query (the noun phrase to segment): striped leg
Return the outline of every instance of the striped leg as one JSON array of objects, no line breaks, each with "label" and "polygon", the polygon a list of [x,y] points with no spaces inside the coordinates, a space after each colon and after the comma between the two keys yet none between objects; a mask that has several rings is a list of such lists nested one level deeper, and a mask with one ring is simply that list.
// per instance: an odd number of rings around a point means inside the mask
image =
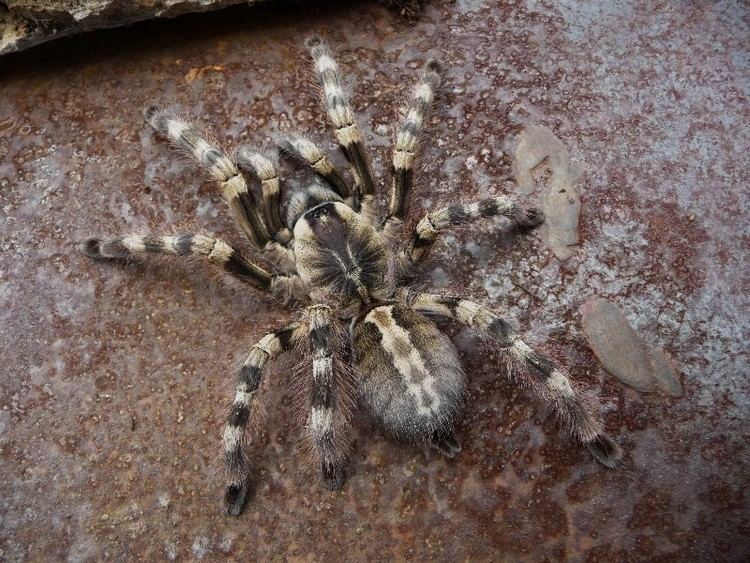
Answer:
[{"label": "striped leg", "polygon": [[244,170],[251,172],[260,182],[263,201],[263,211],[266,224],[269,228],[271,236],[278,240],[282,239],[286,241],[291,240],[291,232],[283,225],[280,215],[280,179],[272,162],[263,156],[246,146],[242,146],[237,149],[236,157],[238,165]]},{"label": "striped leg", "polygon": [[375,198],[375,185],[369,157],[366,151],[362,135],[341,84],[337,65],[325,43],[320,38],[314,37],[306,40],[306,45],[313,59],[323,91],[323,97],[326,109],[335,129],[335,136],[353,169],[357,183],[355,194],[355,207],[360,205],[362,214],[372,220],[377,220],[377,202]]},{"label": "striped leg", "polygon": [[342,175],[322,150],[310,140],[300,136],[294,136],[285,140],[282,145],[282,150],[310,168],[325,181],[344,199],[350,196],[350,189]]},{"label": "striped leg", "polygon": [[331,309],[323,304],[308,308],[309,326],[309,336],[313,359],[313,390],[310,413],[308,419],[308,428],[314,448],[320,463],[322,478],[326,486],[331,490],[337,490],[342,486],[345,478],[343,465],[344,461],[344,449],[335,428],[335,422],[343,406],[343,399],[336,384],[335,363],[339,345],[334,326],[335,321]]},{"label": "striped leg", "polygon": [[419,221],[404,252],[404,258],[411,263],[416,263],[423,259],[427,251],[436,240],[440,231],[451,226],[457,226],[481,219],[501,215],[510,218],[519,229],[531,229],[540,225],[544,220],[543,212],[536,208],[521,209],[504,196],[497,196],[466,204],[454,204],[429,213]]},{"label": "striped leg", "polygon": [[414,91],[410,105],[397,134],[393,155],[391,174],[391,188],[389,210],[383,230],[389,236],[395,236],[402,226],[408,203],[409,194],[412,186],[413,166],[415,157],[419,147],[420,136],[424,129],[432,107],[436,91],[440,84],[440,67],[438,61],[430,60],[424,67],[421,78]]},{"label": "striped leg", "polygon": [[452,318],[472,328],[507,352],[511,358],[522,367],[518,370],[513,370],[513,376],[518,383],[533,392],[544,401],[551,405],[563,426],[588,449],[597,461],[610,468],[615,466],[622,457],[622,450],[603,430],[601,424],[586,407],[572,386],[568,376],[550,360],[534,351],[515,334],[507,322],[489,310],[465,299],[444,297],[426,293],[418,293],[411,304],[418,312]]},{"label": "striped leg", "polygon": [[96,259],[127,259],[139,256],[169,255],[185,257],[190,256],[202,257],[239,279],[259,289],[269,292],[286,301],[304,301],[307,297],[298,276],[282,276],[274,275],[242,256],[241,253],[222,240],[204,235],[184,233],[172,236],[154,236],[130,235],[106,241],[96,238],[89,238],[81,244],[80,249],[83,254]]},{"label": "striped leg", "polygon": [[217,147],[210,144],[189,124],[166,111],[151,106],[145,113],[145,119],[160,135],[174,143],[177,147],[191,155],[220,183],[223,195],[237,221],[250,240],[259,248],[267,252],[272,262],[285,272],[294,272],[294,256],[292,252],[273,241],[263,217],[244,179],[228,156]]},{"label": "striped leg", "polygon": [[253,399],[260,383],[263,369],[269,361],[290,350],[304,337],[307,331],[306,325],[297,323],[268,334],[255,344],[241,367],[238,377],[235,396],[223,434],[224,463],[227,474],[227,484],[225,490],[224,501],[227,512],[232,515],[239,515],[245,503],[248,489],[248,478],[249,466],[247,454],[244,450],[246,428],[250,417]]}]

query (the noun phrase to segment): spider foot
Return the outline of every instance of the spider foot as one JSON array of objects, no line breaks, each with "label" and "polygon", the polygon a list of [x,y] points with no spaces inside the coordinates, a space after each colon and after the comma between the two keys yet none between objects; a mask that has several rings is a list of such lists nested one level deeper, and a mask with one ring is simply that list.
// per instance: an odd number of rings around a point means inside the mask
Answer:
[{"label": "spider foot", "polygon": [[232,483],[225,488],[224,503],[227,514],[234,516],[240,515],[243,509],[247,499],[247,495],[249,487],[247,481],[240,484]]},{"label": "spider foot", "polygon": [[333,491],[340,490],[344,484],[346,476],[342,467],[337,464],[330,464],[322,463],[322,477],[324,484],[328,490]]},{"label": "spider foot", "polygon": [[95,238],[90,238],[80,243],[79,248],[80,252],[85,255],[91,258],[100,259],[104,258],[101,251],[101,239]]},{"label": "spider foot", "polygon": [[530,230],[539,226],[544,222],[545,218],[543,211],[538,208],[527,208],[526,210],[520,211],[518,215],[515,219],[515,222],[519,230]]},{"label": "spider foot", "polygon": [[623,453],[620,447],[606,434],[600,434],[593,440],[585,444],[588,450],[597,461],[608,468],[613,468],[617,466],[623,457]]},{"label": "spider foot", "polygon": [[462,448],[453,431],[442,432],[436,431],[433,435],[430,441],[430,445],[444,456],[451,459],[456,457],[461,452]]}]

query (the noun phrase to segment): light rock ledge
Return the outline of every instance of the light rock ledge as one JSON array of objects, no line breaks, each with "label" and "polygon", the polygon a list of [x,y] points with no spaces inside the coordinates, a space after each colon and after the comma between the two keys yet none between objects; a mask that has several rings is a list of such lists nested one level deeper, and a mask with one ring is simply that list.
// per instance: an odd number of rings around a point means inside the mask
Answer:
[{"label": "light rock ledge", "polygon": [[22,50],[47,41],[81,32],[126,25],[143,20],[161,17],[173,17],[187,13],[213,10],[236,4],[255,4],[262,0],[6,0],[0,3],[0,55]]}]

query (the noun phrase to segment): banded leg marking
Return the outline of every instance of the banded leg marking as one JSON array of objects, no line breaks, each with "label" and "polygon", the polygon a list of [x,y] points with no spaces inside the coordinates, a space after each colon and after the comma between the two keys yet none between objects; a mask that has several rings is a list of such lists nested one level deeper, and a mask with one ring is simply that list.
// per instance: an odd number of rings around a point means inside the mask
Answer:
[{"label": "banded leg marking", "polygon": [[151,106],[145,113],[145,119],[156,132],[193,157],[220,183],[223,195],[236,219],[245,233],[258,248],[263,248],[271,239],[268,229],[249,190],[245,181],[234,164],[222,150],[206,141],[191,125],[166,111]]},{"label": "banded leg marking", "polygon": [[539,226],[544,220],[543,212],[536,208],[521,209],[505,196],[496,196],[471,203],[465,204],[459,203],[448,206],[429,213],[417,224],[405,251],[406,257],[416,263],[424,257],[427,251],[437,239],[438,235],[441,230],[451,226],[457,226],[481,219],[501,215],[507,217],[520,229],[530,229]]},{"label": "banded leg marking", "polygon": [[412,186],[413,166],[415,157],[418,151],[420,137],[423,132],[433,104],[436,92],[440,84],[440,66],[438,62],[430,59],[424,67],[420,80],[415,89],[405,117],[398,130],[392,158],[391,181],[391,188],[389,210],[384,229],[389,232],[402,224],[407,208],[409,193]]},{"label": "banded leg marking", "polygon": [[327,182],[342,199],[349,197],[350,190],[343,176],[326,155],[318,146],[308,139],[300,136],[294,136],[285,140],[282,145],[283,150],[310,168],[317,174]]},{"label": "banded leg marking", "polygon": [[307,325],[295,323],[277,331],[267,334],[254,345],[238,373],[235,395],[223,434],[223,442],[224,460],[227,477],[224,499],[227,512],[232,515],[239,515],[245,503],[247,494],[249,465],[247,455],[244,449],[246,429],[250,416],[255,394],[260,384],[263,370],[269,361],[292,349],[307,333]]},{"label": "banded leg marking", "polygon": [[308,426],[315,450],[319,458],[322,478],[327,487],[331,490],[339,489],[344,483],[343,453],[337,439],[334,425],[340,400],[336,387],[334,365],[339,343],[334,330],[334,317],[330,308],[322,305],[316,305],[308,309],[310,345],[313,357],[313,391]]},{"label": "banded leg marking", "polygon": [[205,235],[184,233],[172,236],[156,236],[130,235],[105,241],[95,238],[87,239],[81,246],[81,252],[94,259],[128,259],[138,255],[161,254],[180,256],[194,255],[204,257],[211,263],[222,268],[239,279],[265,291],[271,291],[273,275],[261,267],[246,259],[238,251],[222,240]]},{"label": "banded leg marking", "polygon": [[263,198],[263,210],[266,223],[271,231],[271,235],[275,237],[285,228],[280,218],[280,180],[275,167],[270,160],[246,146],[242,146],[237,149],[236,158],[241,169],[249,171],[260,181]]},{"label": "banded leg marking", "polygon": [[198,234],[183,233],[176,235],[157,236],[141,235],[130,235],[109,240],[103,240],[96,238],[89,238],[80,245],[80,250],[84,255],[96,259],[126,260],[140,256],[146,257],[150,255],[197,256],[205,258],[208,262],[221,268],[235,277],[259,289],[269,292],[286,303],[307,301],[307,295],[301,280],[297,275],[275,275],[246,258],[237,250],[221,239]]},{"label": "banded leg marking", "polygon": [[513,330],[509,323],[491,311],[469,300],[447,297],[426,293],[418,293],[412,304],[417,311],[428,314],[452,318],[473,329],[505,351],[525,369],[518,370],[513,374],[517,383],[533,392],[541,399],[551,405],[563,426],[590,451],[597,461],[610,468],[615,466],[622,457],[622,450],[603,430],[601,424],[587,408],[571,384],[567,374],[547,358],[531,349]]},{"label": "banded leg marking", "polygon": [[324,42],[320,38],[314,37],[306,40],[306,45],[313,59],[323,91],[323,99],[328,114],[334,127],[337,140],[352,168],[357,181],[357,191],[355,195],[357,199],[361,196],[375,196],[375,183],[368,154],[365,147],[362,135],[343,89],[339,75],[338,66]]}]

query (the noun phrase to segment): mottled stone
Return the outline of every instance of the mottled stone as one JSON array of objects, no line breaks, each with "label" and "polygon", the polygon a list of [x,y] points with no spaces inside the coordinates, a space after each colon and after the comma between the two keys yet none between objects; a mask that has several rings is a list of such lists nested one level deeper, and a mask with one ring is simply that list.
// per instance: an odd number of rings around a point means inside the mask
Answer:
[{"label": "mottled stone", "polygon": [[538,183],[534,176],[539,174],[543,188],[541,199],[541,207],[545,214],[545,222],[541,228],[545,242],[559,260],[565,260],[573,254],[572,246],[578,245],[578,221],[581,205],[575,186],[583,172],[583,164],[579,162],[573,163],[566,148],[549,128],[542,126],[531,126],[524,129],[519,137],[514,156],[513,168],[520,190],[524,193],[530,194]]},{"label": "mottled stone", "polygon": [[651,349],[650,354],[651,372],[654,383],[657,388],[667,394],[674,397],[680,397],[683,393],[677,371],[669,360],[662,351]]},{"label": "mottled stone", "polygon": [[592,349],[607,370],[625,384],[640,391],[647,392],[653,391],[655,387],[651,364],[651,356],[646,345],[630,325],[618,307],[608,301],[599,298],[589,300],[581,306],[582,324],[584,332]]},{"label": "mottled stone", "polygon": [[640,391],[649,392],[659,389],[672,396],[682,396],[682,390],[676,371],[662,352],[649,347],[631,326],[619,308],[615,304],[603,299],[595,298],[587,300],[580,308],[583,329],[592,349],[607,370],[625,384]]}]

